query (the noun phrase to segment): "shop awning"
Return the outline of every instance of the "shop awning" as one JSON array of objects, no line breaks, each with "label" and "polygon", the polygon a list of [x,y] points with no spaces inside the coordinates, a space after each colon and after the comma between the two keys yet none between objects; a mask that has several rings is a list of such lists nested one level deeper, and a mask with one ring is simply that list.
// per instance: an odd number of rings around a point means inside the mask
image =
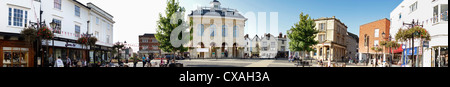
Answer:
[{"label": "shop awning", "polygon": [[396,54],[397,53],[402,53],[403,51],[402,47],[400,47],[396,49],[392,49],[392,52]]}]

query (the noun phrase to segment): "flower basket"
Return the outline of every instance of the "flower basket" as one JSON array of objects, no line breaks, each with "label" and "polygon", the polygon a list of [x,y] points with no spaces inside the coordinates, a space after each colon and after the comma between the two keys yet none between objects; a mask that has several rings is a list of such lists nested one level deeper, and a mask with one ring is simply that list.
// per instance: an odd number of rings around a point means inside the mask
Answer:
[{"label": "flower basket", "polygon": [[39,29],[37,34],[38,36],[39,37],[43,39],[51,39],[55,36],[54,35],[48,28],[44,26],[45,27],[42,27]]},{"label": "flower basket", "polygon": [[81,37],[76,41],[80,44],[87,45],[88,45],[88,37],[83,37],[85,36]]},{"label": "flower basket", "polygon": [[91,37],[87,40],[89,40],[89,43],[87,44],[91,45],[95,45],[97,41],[97,38],[95,37]]},{"label": "flower basket", "polygon": [[93,37],[89,37],[84,36],[80,37],[77,41],[79,44],[88,45],[95,45],[96,41],[97,43],[97,38]]}]

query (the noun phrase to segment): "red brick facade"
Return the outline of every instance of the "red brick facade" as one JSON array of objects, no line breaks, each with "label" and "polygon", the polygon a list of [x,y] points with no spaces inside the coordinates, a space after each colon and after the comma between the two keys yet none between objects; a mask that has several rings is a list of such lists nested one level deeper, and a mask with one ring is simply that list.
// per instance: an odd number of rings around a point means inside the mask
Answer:
[{"label": "red brick facade", "polygon": [[[359,52],[362,53],[367,53],[368,49],[369,51],[369,53],[375,53],[374,51],[370,49],[370,48],[374,47],[374,41],[377,40],[380,42],[383,41],[387,41],[389,37],[390,33],[390,20],[389,20],[385,18],[376,21],[365,24],[360,26],[359,41]],[[366,45],[365,47],[365,36],[369,36],[369,49]],[[375,30],[379,28],[378,37],[375,37]],[[385,50],[388,48],[382,48],[384,49],[384,53],[388,53],[388,50]],[[382,34],[384,31],[385,35],[383,38]],[[381,47],[380,45],[379,47]],[[381,53],[380,51],[379,53]]]},{"label": "red brick facade", "polygon": [[[159,50],[159,45],[160,45],[156,39],[154,35],[155,34],[147,34],[139,36],[139,50],[143,50],[146,49],[142,47],[144,46],[148,46],[146,50]],[[152,48],[155,46],[157,46],[157,48]],[[148,41],[143,41],[146,40]]]}]

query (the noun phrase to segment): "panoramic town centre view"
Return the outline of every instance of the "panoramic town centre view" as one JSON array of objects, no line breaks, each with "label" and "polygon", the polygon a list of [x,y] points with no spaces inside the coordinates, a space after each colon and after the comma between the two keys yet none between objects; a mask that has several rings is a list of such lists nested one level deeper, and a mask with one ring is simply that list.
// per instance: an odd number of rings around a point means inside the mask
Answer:
[{"label": "panoramic town centre view", "polygon": [[0,67],[141,67],[279,67],[436,67],[448,67],[448,0],[130,0],[0,0],[0,53]]}]

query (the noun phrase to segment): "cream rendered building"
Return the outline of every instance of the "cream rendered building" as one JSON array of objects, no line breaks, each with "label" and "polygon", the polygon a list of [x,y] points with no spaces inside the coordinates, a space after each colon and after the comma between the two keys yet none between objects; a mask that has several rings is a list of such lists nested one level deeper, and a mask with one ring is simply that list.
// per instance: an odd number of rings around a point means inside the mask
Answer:
[{"label": "cream rendered building", "polygon": [[278,47],[278,40],[277,40],[278,38],[270,34],[267,34],[265,35],[261,38],[259,43],[260,47],[260,54],[259,52],[260,58],[275,58],[276,54],[277,56],[278,50],[277,51]]},{"label": "cream rendered building", "polygon": [[243,16],[235,9],[226,8],[222,8],[220,1],[215,0],[210,3],[212,7],[200,7],[187,16],[189,16],[189,20],[193,20],[193,40],[189,43],[194,49],[189,50],[191,58],[240,58],[244,57],[244,48],[246,44],[244,37],[244,31],[245,23],[247,19]]},{"label": "cream rendered building", "polygon": [[334,16],[331,18],[323,18],[315,19],[316,29],[320,30],[319,31],[318,36],[317,34],[316,40],[320,42],[313,48],[317,51],[315,52],[310,52],[310,54],[313,58],[326,60],[337,61],[341,61],[342,57],[345,57],[347,52],[346,51],[347,45],[346,47],[346,42],[345,38],[347,37],[347,29],[348,27],[338,19],[337,20]]}]

